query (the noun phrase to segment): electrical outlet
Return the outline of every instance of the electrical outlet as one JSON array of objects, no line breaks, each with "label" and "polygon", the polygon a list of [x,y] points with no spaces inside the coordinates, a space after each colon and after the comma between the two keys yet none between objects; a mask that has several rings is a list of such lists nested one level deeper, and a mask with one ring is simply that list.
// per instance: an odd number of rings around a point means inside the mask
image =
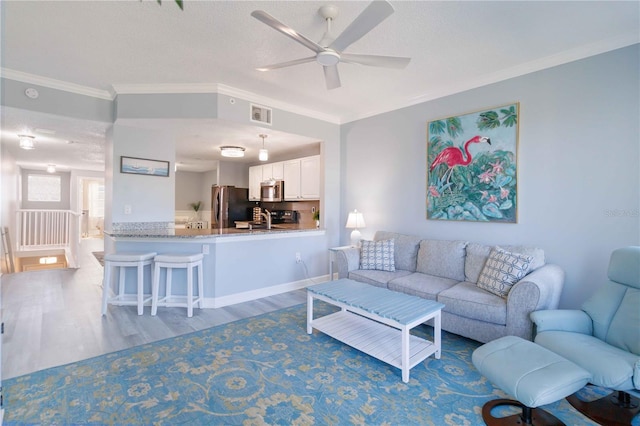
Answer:
[{"label": "electrical outlet", "polygon": [[210,254],[209,253],[209,245],[207,244],[203,244],[202,247],[202,253],[206,255]]},{"label": "electrical outlet", "polygon": [[301,263],[301,254],[298,252],[296,252],[295,257],[296,263]]},{"label": "electrical outlet", "polygon": [[124,214],[128,214],[127,215],[132,213],[132,206],[130,205],[124,205]]}]

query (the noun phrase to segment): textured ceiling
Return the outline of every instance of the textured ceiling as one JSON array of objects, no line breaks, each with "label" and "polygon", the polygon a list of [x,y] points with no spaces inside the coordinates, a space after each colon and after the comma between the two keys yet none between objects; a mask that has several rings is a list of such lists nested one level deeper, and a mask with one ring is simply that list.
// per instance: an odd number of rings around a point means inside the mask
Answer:
[{"label": "textured ceiling", "polygon": [[[342,88],[326,90],[321,66],[313,62],[263,73],[254,69],[260,66],[310,56],[311,51],[249,16],[253,10],[261,9],[313,40],[319,40],[326,29],[317,11],[326,2],[308,1],[186,1],[183,12],[170,0],[159,5],[153,0],[137,1],[2,1],[4,19],[2,62],[3,71],[19,72],[75,84],[104,92],[140,90],[141,85],[154,88],[220,84],[313,112],[340,123],[442,96],[639,42],[639,3],[635,1],[464,2],[392,1],[395,13],[347,49],[348,53],[406,56],[413,58],[408,67],[402,70],[339,64]],[[337,36],[369,3],[336,1],[339,12],[331,31]],[[92,125],[77,125],[79,133],[70,136],[83,140],[87,130],[86,144],[93,144]],[[4,131],[13,131],[13,122],[3,114]],[[255,129],[247,129],[246,137],[256,137]]]}]

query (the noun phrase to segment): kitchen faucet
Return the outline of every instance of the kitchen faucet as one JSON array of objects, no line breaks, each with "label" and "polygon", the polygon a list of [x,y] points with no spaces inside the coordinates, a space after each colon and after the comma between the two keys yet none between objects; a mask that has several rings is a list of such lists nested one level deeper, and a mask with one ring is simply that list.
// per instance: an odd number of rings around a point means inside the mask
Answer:
[{"label": "kitchen faucet", "polygon": [[267,227],[267,229],[271,229],[271,213],[266,209],[264,209],[264,212],[261,212],[260,215],[266,219]]}]

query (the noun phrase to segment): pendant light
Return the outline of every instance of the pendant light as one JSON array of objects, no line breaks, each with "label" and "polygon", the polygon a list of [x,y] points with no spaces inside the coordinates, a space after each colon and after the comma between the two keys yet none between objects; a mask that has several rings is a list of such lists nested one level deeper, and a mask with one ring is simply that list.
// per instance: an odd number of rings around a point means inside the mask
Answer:
[{"label": "pendant light", "polygon": [[259,161],[267,161],[268,159],[268,151],[269,150],[265,149],[264,143],[264,139],[269,135],[263,134],[259,134],[258,136],[262,138],[262,149],[259,150]]}]

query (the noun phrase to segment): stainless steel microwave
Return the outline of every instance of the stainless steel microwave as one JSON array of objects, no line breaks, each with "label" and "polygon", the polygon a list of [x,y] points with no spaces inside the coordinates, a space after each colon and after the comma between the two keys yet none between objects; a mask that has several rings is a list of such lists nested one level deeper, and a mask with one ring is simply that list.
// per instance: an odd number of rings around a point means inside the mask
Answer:
[{"label": "stainless steel microwave", "polygon": [[269,180],[261,182],[260,198],[262,202],[280,202],[284,200],[284,181],[280,180]]}]

